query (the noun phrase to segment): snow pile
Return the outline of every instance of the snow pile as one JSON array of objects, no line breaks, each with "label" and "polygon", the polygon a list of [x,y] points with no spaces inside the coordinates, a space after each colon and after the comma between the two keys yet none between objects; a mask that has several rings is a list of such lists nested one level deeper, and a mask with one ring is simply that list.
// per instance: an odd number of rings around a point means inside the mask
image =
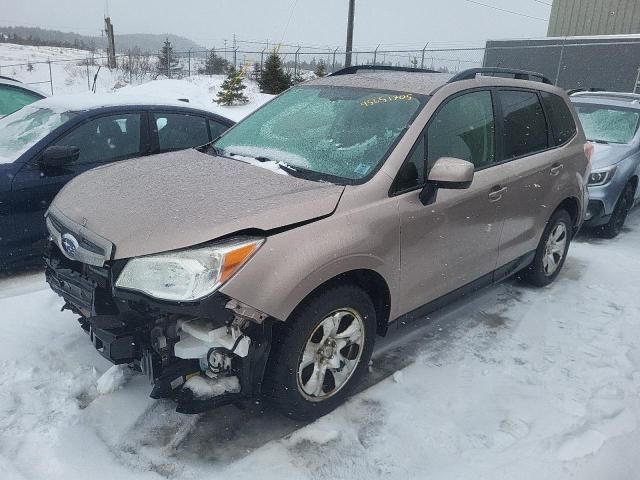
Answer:
[{"label": "snow pile", "polygon": [[306,427],[293,433],[286,442],[290,446],[294,446],[302,442],[307,442],[319,445],[324,445],[336,440],[340,437],[340,430],[336,428],[335,423],[328,418],[326,419],[321,419]]},{"label": "snow pile", "polygon": [[214,100],[225,78],[223,75],[205,76],[198,75],[179,80],[171,79],[156,80],[135,86],[126,86],[117,92],[128,95],[143,95],[172,100],[189,99],[188,105],[197,108],[203,108],[236,121],[240,120],[273,97],[272,95],[260,93],[257,83],[250,80],[245,80],[247,88],[244,92],[249,99],[249,103],[236,106],[220,106]]},{"label": "snow pile", "polygon": [[96,385],[97,393],[101,395],[107,395],[123,387],[131,377],[131,370],[125,365],[114,365],[106,371],[98,380]]},{"label": "snow pile", "polygon": [[193,376],[186,381],[183,388],[187,388],[193,392],[195,398],[202,400],[208,399],[227,393],[236,393],[240,391],[240,386],[238,378],[234,376],[228,377],[222,377],[215,379],[211,379],[200,376]]}]

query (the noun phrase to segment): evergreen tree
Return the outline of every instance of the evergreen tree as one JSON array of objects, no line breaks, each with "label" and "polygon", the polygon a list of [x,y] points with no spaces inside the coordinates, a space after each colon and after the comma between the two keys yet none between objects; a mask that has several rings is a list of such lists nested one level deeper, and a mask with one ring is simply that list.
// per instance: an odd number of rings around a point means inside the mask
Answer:
[{"label": "evergreen tree", "polygon": [[167,37],[158,57],[158,62],[157,69],[159,75],[164,75],[169,78],[179,76],[180,69],[178,61],[173,52],[173,47]]},{"label": "evergreen tree", "polygon": [[222,57],[216,55],[215,49],[211,49],[205,63],[205,65],[201,72],[202,73],[210,75],[219,74],[224,74],[228,66],[228,62]]},{"label": "evergreen tree", "polygon": [[262,92],[270,94],[278,94],[289,88],[292,84],[292,80],[290,75],[284,71],[283,64],[281,59],[276,50],[273,50],[266,60],[264,66],[259,84]]},{"label": "evergreen tree", "polygon": [[324,60],[321,59],[317,64],[315,68],[314,73],[317,77],[323,77],[327,75],[326,65],[325,64]]},{"label": "evergreen tree", "polygon": [[262,75],[262,70],[260,64],[261,63],[255,62],[253,66],[253,70],[251,76],[252,79],[260,84],[261,79]]},{"label": "evergreen tree", "polygon": [[222,85],[221,89],[218,93],[216,101],[219,104],[229,106],[239,104],[245,104],[249,101],[242,91],[247,87],[243,82],[244,74],[242,70],[243,69],[237,70],[231,66],[228,69],[227,76]]}]

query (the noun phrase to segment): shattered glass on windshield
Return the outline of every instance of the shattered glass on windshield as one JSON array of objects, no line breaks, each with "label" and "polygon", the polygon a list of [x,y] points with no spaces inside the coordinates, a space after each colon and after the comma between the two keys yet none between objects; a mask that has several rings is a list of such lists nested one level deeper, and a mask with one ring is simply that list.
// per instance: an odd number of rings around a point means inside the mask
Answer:
[{"label": "shattered glass on windshield", "polygon": [[295,88],[271,102],[224,135],[214,146],[230,156],[250,156],[262,161],[280,162],[297,170],[350,181],[357,181],[375,171],[390,149],[401,136],[425,102],[425,97],[407,93],[382,91],[360,88],[336,88],[321,86]]},{"label": "shattered glass on windshield", "polygon": [[640,125],[640,111],[636,110],[598,106],[583,104],[576,104],[576,109],[588,139],[605,143],[611,143],[626,144],[631,142]]}]

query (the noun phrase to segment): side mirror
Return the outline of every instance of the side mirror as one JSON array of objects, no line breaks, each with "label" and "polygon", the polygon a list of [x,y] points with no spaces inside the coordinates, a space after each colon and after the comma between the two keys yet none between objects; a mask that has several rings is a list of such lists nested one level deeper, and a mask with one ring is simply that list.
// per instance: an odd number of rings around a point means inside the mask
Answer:
[{"label": "side mirror", "polygon": [[80,152],[79,148],[74,146],[50,146],[43,152],[38,162],[41,168],[62,168],[68,164],[73,162],[78,159]]},{"label": "side mirror", "polygon": [[434,201],[438,188],[449,189],[466,189],[470,187],[473,180],[475,167],[471,162],[455,158],[447,157],[442,157],[437,160],[429,172],[426,184],[420,194],[420,199],[425,205]]}]

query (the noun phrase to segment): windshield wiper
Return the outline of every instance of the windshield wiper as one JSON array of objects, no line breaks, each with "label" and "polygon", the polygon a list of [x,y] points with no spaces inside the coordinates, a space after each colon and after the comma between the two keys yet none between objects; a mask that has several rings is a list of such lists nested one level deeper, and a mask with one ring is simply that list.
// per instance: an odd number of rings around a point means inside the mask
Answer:
[{"label": "windshield wiper", "polygon": [[312,171],[292,166],[282,161],[273,159],[262,155],[254,156],[229,152],[229,155],[233,157],[245,157],[252,158],[262,163],[273,163],[288,174],[295,177],[308,179],[308,176],[301,172],[307,172],[313,175]]},{"label": "windshield wiper", "polygon": [[604,140],[598,139],[586,139],[590,142],[601,144],[609,144],[610,142]]}]

